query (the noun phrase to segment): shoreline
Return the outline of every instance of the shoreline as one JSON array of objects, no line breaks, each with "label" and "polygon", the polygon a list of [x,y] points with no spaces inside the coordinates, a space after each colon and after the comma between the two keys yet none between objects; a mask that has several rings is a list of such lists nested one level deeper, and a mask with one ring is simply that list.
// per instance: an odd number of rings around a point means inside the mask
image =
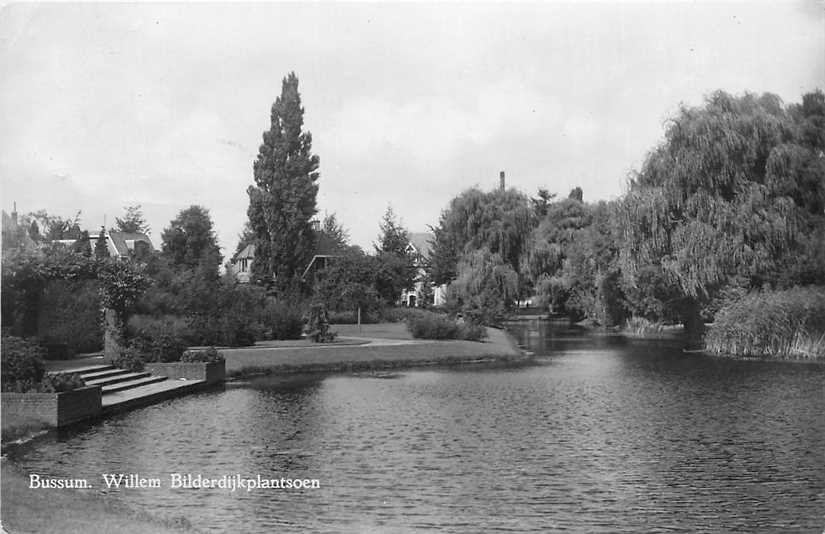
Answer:
[{"label": "shoreline", "polygon": [[30,489],[27,478],[12,461],[4,457],[0,466],[2,477],[2,528],[11,534],[22,532],[55,533],[74,532],[102,533],[119,532],[135,534],[149,532],[166,533],[197,532],[185,517],[163,518],[133,509],[123,502],[104,498],[101,494],[59,489]]},{"label": "shoreline", "polygon": [[[338,343],[324,345],[297,343],[266,343],[258,346],[224,350],[228,381],[239,381],[257,376],[278,374],[286,376],[311,373],[373,372],[385,370],[462,366],[467,365],[507,365],[518,362],[526,363],[532,360],[531,354],[519,347],[512,336],[504,330],[488,328],[488,338],[481,342],[457,340],[428,340],[412,339],[403,323],[380,323],[376,325],[362,325],[357,333],[366,337],[346,335],[353,328],[346,325],[336,325],[336,329],[345,331]],[[3,499],[2,506],[3,528],[10,532],[190,532],[195,531],[184,517],[168,519],[153,516],[131,509],[127,503],[105,499],[102,495],[49,490],[29,490],[27,479],[5,453],[1,463]],[[21,446],[37,446],[33,442],[52,434],[53,429],[32,429],[19,435],[10,436],[2,443],[3,451]]]},{"label": "shoreline", "polygon": [[373,325],[363,325],[358,334],[365,337],[356,337],[346,330],[354,330],[350,325],[334,325],[342,338],[369,341],[363,344],[318,345],[314,347],[272,347],[268,350],[262,347],[230,349],[223,350],[228,378],[237,379],[272,374],[293,374],[359,372],[427,367],[467,365],[481,363],[510,363],[530,360],[531,356],[517,345],[505,330],[488,328],[488,338],[482,342],[458,340],[433,340],[411,339],[403,323],[380,323]]}]

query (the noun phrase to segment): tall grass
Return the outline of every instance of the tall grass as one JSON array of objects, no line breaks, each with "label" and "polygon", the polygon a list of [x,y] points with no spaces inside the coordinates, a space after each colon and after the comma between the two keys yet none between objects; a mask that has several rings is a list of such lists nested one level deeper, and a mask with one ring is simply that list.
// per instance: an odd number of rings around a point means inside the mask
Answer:
[{"label": "tall grass", "polygon": [[825,287],[809,286],[780,291],[765,291],[751,293],[721,309],[717,314],[715,320],[706,337],[706,349],[710,352],[719,355],[752,356],[785,359],[825,359]]},{"label": "tall grass", "polygon": [[633,316],[626,320],[625,324],[622,330],[623,334],[633,337],[654,337],[662,335],[665,330],[663,323],[651,321],[643,317]]}]

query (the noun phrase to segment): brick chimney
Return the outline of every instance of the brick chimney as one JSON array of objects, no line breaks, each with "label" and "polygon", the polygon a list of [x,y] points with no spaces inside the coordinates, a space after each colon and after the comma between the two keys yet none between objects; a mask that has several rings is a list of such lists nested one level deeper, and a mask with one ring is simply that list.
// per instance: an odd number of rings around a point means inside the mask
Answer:
[{"label": "brick chimney", "polygon": [[503,191],[505,190],[505,171],[500,171],[500,190]]}]

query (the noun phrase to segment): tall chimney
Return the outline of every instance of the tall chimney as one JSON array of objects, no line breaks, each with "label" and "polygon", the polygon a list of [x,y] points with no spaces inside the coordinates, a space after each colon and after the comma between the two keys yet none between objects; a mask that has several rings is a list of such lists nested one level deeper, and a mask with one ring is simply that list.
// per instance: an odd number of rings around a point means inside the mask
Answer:
[{"label": "tall chimney", "polygon": [[500,171],[500,190],[503,191],[505,190],[505,171]]}]

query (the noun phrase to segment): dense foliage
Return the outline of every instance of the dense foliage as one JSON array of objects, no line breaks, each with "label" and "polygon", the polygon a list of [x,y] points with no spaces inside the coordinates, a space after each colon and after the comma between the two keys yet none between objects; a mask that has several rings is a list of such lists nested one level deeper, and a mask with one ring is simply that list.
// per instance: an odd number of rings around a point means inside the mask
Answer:
[{"label": "dense foliage", "polygon": [[462,313],[475,323],[493,325],[499,325],[508,315],[518,294],[518,276],[515,270],[496,253],[492,253],[485,249],[481,249],[463,256],[458,266],[458,276],[448,287],[446,308],[455,313]]},{"label": "dense foliage", "polygon": [[220,250],[209,211],[201,206],[194,205],[182,210],[164,231],[161,236],[163,253],[168,259],[171,265],[179,267],[194,268],[198,267],[212,271],[212,276],[217,276],[221,258]]},{"label": "dense foliage", "polygon": [[443,340],[452,339],[479,341],[486,337],[486,328],[477,324],[457,320],[446,315],[432,312],[421,309],[418,313],[412,314],[407,318],[407,327],[414,338]]},{"label": "dense foliage", "polygon": [[8,336],[3,336],[0,342],[0,348],[2,368],[0,375],[2,382],[2,391],[21,392],[27,391],[37,387],[45,375],[45,366],[43,360],[44,350],[35,343],[18,337]]},{"label": "dense foliage", "polygon": [[213,346],[205,349],[189,350],[183,353],[180,361],[185,362],[219,363],[225,360],[224,356]]},{"label": "dense foliage", "polygon": [[720,91],[709,96],[704,107],[682,107],[667,128],[664,143],[651,152],[620,205],[618,221],[625,234],[621,266],[625,276],[638,285],[638,273],[644,269],[661,270],[661,279],[681,296],[681,318],[689,329],[701,332],[702,310],[725,292],[736,288],[787,287],[797,284],[825,284],[825,191],[822,129],[825,118],[825,96],[820,92],[803,96],[803,104],[783,107],[778,97],[769,94],[735,97]]},{"label": "dense foliage", "polygon": [[296,75],[292,73],[283,79],[281,94],[272,105],[269,130],[265,131],[254,167],[254,184],[248,188],[249,203],[248,216],[255,246],[255,259],[251,268],[257,279],[273,280],[279,289],[289,287],[309,262],[315,249],[315,235],[310,221],[316,212],[316,203],[319,157],[312,154],[312,135],[303,131],[303,109]]},{"label": "dense foliage", "polygon": [[715,321],[707,336],[706,345],[711,352],[722,355],[763,356],[783,358],[820,359],[825,357],[825,287],[796,287],[788,290],[753,292],[725,306],[717,313]]}]

